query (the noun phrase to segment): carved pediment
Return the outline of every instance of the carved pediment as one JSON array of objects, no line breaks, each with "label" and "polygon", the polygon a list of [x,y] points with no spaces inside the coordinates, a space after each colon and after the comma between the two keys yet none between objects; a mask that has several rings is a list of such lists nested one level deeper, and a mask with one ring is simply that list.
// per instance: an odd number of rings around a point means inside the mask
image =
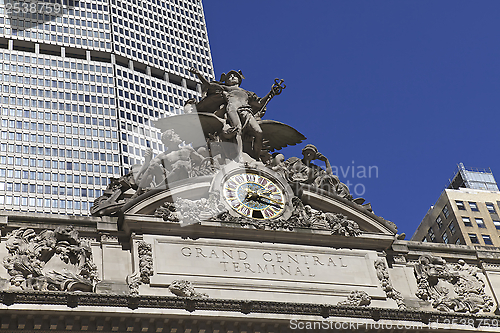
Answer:
[{"label": "carved pediment", "polygon": [[[282,148],[302,142],[307,138],[294,128],[278,121],[263,119],[268,102],[285,88],[284,81],[276,79],[271,91],[264,97],[258,98],[256,94],[239,87],[243,77],[240,72],[231,71],[218,82],[209,82],[195,69],[191,70],[203,83],[205,96],[198,102],[192,99],[186,101],[185,113],[158,120],[153,123],[162,131],[161,139],[166,150],[153,157],[152,149],[146,150],[144,163],[131,166],[129,173],[118,179],[113,178],[101,197],[94,202],[91,212],[93,216],[117,216],[122,226],[124,220],[149,221],[157,226],[159,217],[166,222],[178,223],[182,226],[196,224],[217,223],[225,227],[280,231],[306,231],[342,237],[352,237],[382,235],[387,238],[394,238],[398,229],[393,223],[373,214],[371,205],[362,198],[354,198],[349,189],[334,172],[328,158],[313,144],[306,144],[302,150],[302,157],[293,156],[288,158],[278,152]],[[129,231],[141,227],[140,223],[133,228],[129,225],[124,227]]]},{"label": "carved pediment", "polygon": [[396,235],[397,231],[397,227],[393,222],[386,220],[381,217],[376,215],[370,210],[349,200],[338,196],[333,193],[320,189],[305,185],[299,185],[298,191],[303,202],[318,210],[334,212],[344,215],[349,219],[355,221],[363,232],[386,234],[387,235]]},{"label": "carved pediment", "polygon": [[[123,229],[129,232],[153,232],[162,233],[173,232],[193,237],[199,233],[200,237],[208,234],[232,234],[241,228],[240,236],[249,239],[262,239],[277,237],[273,234],[263,234],[266,230],[270,232],[300,233],[295,236],[283,234],[283,241],[291,237],[304,242],[333,242],[321,237],[334,237],[336,246],[343,247],[352,247],[361,242],[365,248],[386,249],[394,238],[397,229],[393,223],[375,215],[368,209],[336,194],[307,185],[295,185],[291,188],[290,211],[286,218],[267,219],[252,219],[230,212],[227,206],[222,203],[223,198],[215,185],[221,182],[222,175],[216,175],[191,178],[173,183],[170,188],[151,190],[124,205],[120,221]],[[223,233],[221,228],[231,228]],[[364,241],[354,241],[360,236]],[[304,237],[304,232],[308,232],[310,236]],[[191,224],[190,228],[181,228]]]},{"label": "carved pediment", "polygon": [[345,236],[354,236],[364,233],[395,235],[398,230],[394,224],[376,215],[368,209],[347,199],[330,192],[308,185],[294,184],[290,200],[291,213],[284,218],[271,220],[246,218],[237,214],[231,214],[229,209],[221,203],[220,193],[214,190],[214,184],[221,181],[219,176],[214,175],[186,179],[172,184],[170,188],[151,190],[129,202],[122,209],[122,214],[129,216],[152,216],[160,217],[167,221],[180,222],[184,220],[190,224],[205,221],[215,221],[239,223],[262,229],[278,229],[291,230],[295,228],[306,228],[330,230],[335,234],[341,234]]}]

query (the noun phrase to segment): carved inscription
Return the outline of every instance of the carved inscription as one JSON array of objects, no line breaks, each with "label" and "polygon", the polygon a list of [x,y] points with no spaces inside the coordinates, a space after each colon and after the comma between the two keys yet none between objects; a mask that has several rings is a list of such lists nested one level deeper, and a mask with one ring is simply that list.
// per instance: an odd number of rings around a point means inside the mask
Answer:
[{"label": "carved inscription", "polygon": [[151,278],[151,287],[168,287],[176,280],[191,280],[201,291],[206,292],[212,297],[248,299],[248,290],[256,290],[256,299],[267,299],[266,294],[278,292],[283,298],[292,301],[306,297],[310,300],[320,297],[332,297],[345,296],[347,291],[363,291],[373,298],[379,299],[385,297],[385,292],[381,289],[373,262],[378,258],[376,252],[345,249],[330,249],[321,247],[286,244],[260,243],[243,241],[215,240],[202,239],[196,240],[186,240],[168,236],[155,236],[144,240],[152,244],[155,267],[154,274]]},{"label": "carved inscription", "polygon": [[340,269],[348,267],[341,256],[304,254],[292,253],[281,251],[270,251],[262,250],[249,254],[249,251],[239,249],[208,247],[185,246],[180,249],[181,255],[186,258],[199,258],[205,260],[209,260],[213,265],[217,265],[223,272],[248,274],[253,275],[269,275],[315,277],[317,269]]}]

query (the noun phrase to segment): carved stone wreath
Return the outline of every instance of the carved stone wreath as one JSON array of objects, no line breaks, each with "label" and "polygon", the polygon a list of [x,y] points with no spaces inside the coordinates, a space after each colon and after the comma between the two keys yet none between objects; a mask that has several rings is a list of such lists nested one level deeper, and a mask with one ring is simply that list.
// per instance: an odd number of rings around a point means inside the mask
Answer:
[{"label": "carved stone wreath", "polygon": [[93,291],[98,279],[97,268],[92,259],[91,249],[80,241],[78,232],[71,226],[59,227],[54,230],[44,230],[37,234],[33,229],[23,228],[15,230],[8,235],[6,245],[9,255],[3,258],[3,264],[10,276],[10,289],[35,290],[44,291],[48,290],[69,291]]}]

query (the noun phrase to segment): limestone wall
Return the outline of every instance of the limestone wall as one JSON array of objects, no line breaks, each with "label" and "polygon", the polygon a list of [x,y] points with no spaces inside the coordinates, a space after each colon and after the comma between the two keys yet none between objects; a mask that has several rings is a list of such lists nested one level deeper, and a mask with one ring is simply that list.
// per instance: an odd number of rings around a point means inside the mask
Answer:
[{"label": "limestone wall", "polygon": [[[120,231],[120,221],[110,218],[66,217],[38,214],[10,213],[1,217],[0,259],[0,285],[4,304],[10,303],[7,296],[20,292],[36,294],[42,292],[60,292],[65,302],[71,302],[71,292],[84,292],[72,301],[78,305],[87,302],[116,302],[118,306],[140,307],[142,297],[174,299],[197,299],[198,304],[237,304],[240,310],[247,304],[250,310],[257,304],[271,304],[275,307],[290,304],[303,304],[293,309],[310,305],[312,313],[326,311],[331,314],[345,306],[370,309],[392,309],[400,314],[435,312],[437,317],[443,314],[469,315],[473,314],[495,318],[500,290],[500,249],[491,247],[475,247],[381,239],[384,248],[372,245],[375,234],[364,234],[349,241],[312,230],[281,231],[277,230],[259,230],[215,222],[183,228],[157,218],[136,218],[133,232]],[[109,299],[95,298],[91,295],[109,295]]]}]

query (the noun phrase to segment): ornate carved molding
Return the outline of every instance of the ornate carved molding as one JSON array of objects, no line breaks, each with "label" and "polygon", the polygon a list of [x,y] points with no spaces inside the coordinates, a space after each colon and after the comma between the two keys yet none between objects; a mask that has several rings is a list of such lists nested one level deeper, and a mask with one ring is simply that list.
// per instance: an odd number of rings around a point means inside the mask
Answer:
[{"label": "ornate carved molding", "polygon": [[344,301],[339,302],[338,305],[359,306],[366,306],[370,305],[371,301],[371,297],[364,291],[352,291],[346,300]]},{"label": "ornate carved molding", "polygon": [[415,266],[414,271],[418,284],[418,289],[416,296],[421,299],[431,301],[433,308],[441,311],[450,312],[461,312],[466,313],[489,312],[494,303],[490,296],[486,295],[484,289],[485,283],[478,275],[479,269],[469,265],[460,259],[457,264],[450,264],[440,257],[428,255],[422,255]]},{"label": "ornate carved molding", "polygon": [[139,287],[141,284],[141,280],[139,272],[134,272],[126,277],[126,282],[129,288],[130,292],[131,295],[138,296],[139,294]]},{"label": "ornate carved molding", "polygon": [[403,255],[397,255],[393,256],[393,259],[394,263],[401,264],[406,264],[407,260],[406,262],[406,257]]},{"label": "ornate carved molding", "polygon": [[153,274],[153,265],[152,248],[151,244],[149,244],[143,241],[139,241],[138,244],[139,268],[140,275],[142,283],[146,284],[150,284],[150,278]]},{"label": "ornate carved molding", "polygon": [[167,221],[178,222],[182,222],[188,224],[198,223],[204,220],[212,220],[226,211],[224,207],[219,200],[219,193],[209,193],[208,199],[204,198],[197,200],[178,198],[173,202],[166,202],[155,211],[154,215],[162,218]]},{"label": "ornate carved molding", "polygon": [[388,270],[384,260],[383,259],[379,259],[374,262],[374,264],[377,274],[377,276],[381,283],[382,287],[388,298],[391,298],[395,300],[397,305],[398,305],[399,309],[406,309],[406,306],[404,302],[404,299],[401,293],[394,288],[391,282]]},{"label": "ornate carved molding", "polygon": [[[22,291],[0,291],[0,302],[9,306],[13,304],[34,304],[45,305],[49,304],[64,305],[73,308],[80,306],[98,306],[102,307],[184,309],[190,311],[200,310],[248,313],[289,314],[318,316],[318,318],[340,317],[355,318],[370,318],[376,320],[392,320],[429,323],[433,322],[448,323],[453,322],[462,323],[474,323],[478,324],[487,320],[497,319],[497,316],[448,312],[437,312],[432,313],[425,311],[354,306],[323,305],[319,304],[251,301],[228,300],[208,298],[192,298],[172,296],[144,296],[106,295],[83,292],[76,293],[68,292],[44,292]],[[8,309],[6,313],[10,312],[19,317],[19,313]],[[75,315],[82,316],[81,312],[76,312]],[[90,316],[100,316],[96,312]],[[3,320],[4,313],[0,314]],[[30,312],[25,314],[33,316]]]},{"label": "ornate carved molding", "polygon": [[166,202],[155,211],[155,216],[160,217],[167,221],[188,223],[189,224],[202,222],[204,220],[209,220],[238,223],[244,226],[252,226],[258,229],[262,229],[279,230],[277,229],[292,230],[295,228],[307,228],[325,230],[330,230],[332,235],[351,236],[357,236],[361,234],[358,224],[341,214],[320,211],[313,209],[308,205],[304,205],[300,198],[296,197],[292,198],[293,213],[289,219],[280,218],[269,220],[250,219],[242,216],[236,217],[230,214],[219,201],[219,195],[216,193],[211,193],[208,199],[203,198],[198,200],[192,200],[179,198],[172,202]]},{"label": "ornate carved molding", "polygon": [[495,271],[500,272],[500,264],[489,263],[483,262],[482,265],[483,269],[489,271]]},{"label": "ornate carved molding", "polygon": [[37,234],[33,229],[23,228],[15,230],[8,235],[5,245],[10,255],[3,257],[3,264],[10,276],[10,288],[29,290],[93,291],[98,280],[97,267],[93,262],[91,249],[82,243],[76,230],[71,226],[59,227],[54,230],[44,230]]},{"label": "ornate carved molding", "polygon": [[127,284],[130,290],[131,295],[139,295],[139,286],[142,284],[150,284],[150,278],[153,274],[153,268],[152,245],[143,241],[137,242],[139,263],[139,270],[130,275],[127,276],[126,279]]},{"label": "ornate carved molding", "polygon": [[113,243],[117,244],[119,241],[119,239],[117,235],[112,235],[105,233],[101,233],[100,235],[100,239],[101,243]]}]

